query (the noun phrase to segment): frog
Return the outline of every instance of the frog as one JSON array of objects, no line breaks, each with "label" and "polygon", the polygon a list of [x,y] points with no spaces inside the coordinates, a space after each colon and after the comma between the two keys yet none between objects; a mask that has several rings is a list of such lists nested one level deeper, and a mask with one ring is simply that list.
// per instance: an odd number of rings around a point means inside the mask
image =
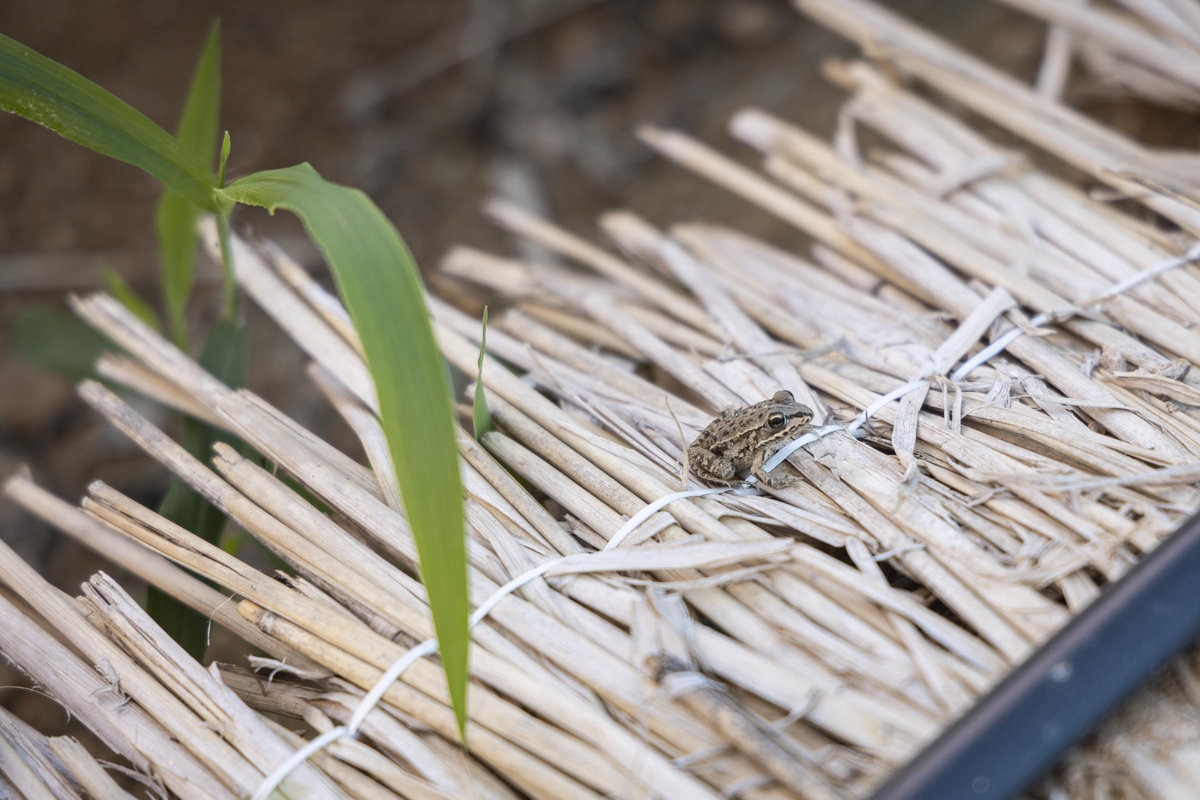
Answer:
[{"label": "frog", "polygon": [[784,488],[796,481],[787,475],[774,476],[763,470],[763,463],[780,445],[798,437],[814,417],[810,407],[796,401],[790,391],[782,390],[774,393],[772,398],[746,407],[726,409],[705,428],[687,449],[691,471],[704,483],[710,485],[737,486],[745,481],[738,475],[747,471],[760,483],[776,489]]}]

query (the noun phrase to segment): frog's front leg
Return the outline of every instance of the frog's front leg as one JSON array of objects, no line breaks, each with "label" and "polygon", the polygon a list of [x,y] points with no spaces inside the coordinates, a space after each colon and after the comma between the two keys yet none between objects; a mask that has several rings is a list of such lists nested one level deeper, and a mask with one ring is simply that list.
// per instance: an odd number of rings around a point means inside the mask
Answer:
[{"label": "frog's front leg", "polygon": [[796,479],[781,469],[782,463],[772,472],[768,473],[763,468],[764,461],[768,458],[768,453],[760,450],[754,454],[750,472],[760,484],[764,484],[775,489],[782,489],[797,483]]}]

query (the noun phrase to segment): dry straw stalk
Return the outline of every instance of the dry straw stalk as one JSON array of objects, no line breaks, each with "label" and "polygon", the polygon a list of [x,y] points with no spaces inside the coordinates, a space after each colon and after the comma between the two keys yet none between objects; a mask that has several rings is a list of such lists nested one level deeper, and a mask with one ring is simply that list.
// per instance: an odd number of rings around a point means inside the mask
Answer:
[{"label": "dry straw stalk", "polygon": [[[1200,270],[1189,263],[1125,286],[1200,235],[1194,161],[1142,147],[1056,101],[1070,38],[1144,72],[1140,87],[1194,86],[1195,30],[1152,46],[1126,20],[1069,4],[1007,0],[1058,25],[1039,94],[865,0],[800,0],[799,7],[899,71],[864,62],[829,64],[828,75],[851,93],[832,144],[755,108],[734,115],[730,131],[764,159],[758,172],[678,131],[642,128],[648,146],[812,237],[811,254],[784,251],[710,220],[658,227],[624,210],[600,220],[623,256],[500,200],[485,209],[492,221],[570,262],[556,266],[456,248],[441,263],[445,280],[473,286],[509,307],[489,329],[482,371],[478,369],[479,323],[443,299],[429,301],[445,360],[482,387],[498,431],[459,439],[474,604],[533,568],[543,572],[498,603],[474,633],[467,750],[455,750],[456,726],[441,668],[423,658],[389,687],[356,741],[342,741],[314,757],[279,789],[290,797],[862,798],[1197,508],[1199,444]],[[199,461],[99,383],[80,386],[89,405],[288,564],[289,574],[265,575],[98,481],[77,510],[17,475],[4,488],[16,502],[269,654],[255,663],[281,672],[273,683],[226,665],[205,670],[182,654],[107,575],[96,575],[73,602],[0,549],[0,648],[132,764],[183,799],[245,796],[304,739],[262,713],[282,714],[315,735],[343,723],[388,666],[433,633],[425,593],[357,335],[339,301],[272,244],[234,241],[240,286],[313,359],[308,375],[359,438],[370,466],[334,449],[258,396],[224,386],[108,296],[75,298],[76,312],[126,351],[100,361],[104,377],[242,437],[274,470],[223,444]],[[783,388],[811,407],[824,435],[786,457],[793,485],[754,493],[660,499],[697,485],[686,472],[687,447],[722,408],[755,403]],[[1149,223],[1046,173],[892,76],[911,77],[1140,202],[1160,217]],[[1196,777],[1192,748],[1139,746],[1127,729],[1113,728],[1089,758],[1119,765],[1137,791],[1164,798]],[[121,796],[70,743],[50,742],[64,773],[94,797]],[[0,724],[0,759],[25,797],[40,797],[45,781]],[[1150,24],[1200,20],[1189,2],[1145,3]],[[1140,726],[1172,704],[1161,688],[1125,717]],[[1176,666],[1185,704],[1200,700],[1194,663]],[[282,469],[334,511],[325,515],[279,478]],[[973,362],[990,340],[1007,347]],[[870,420],[844,427],[867,407]]]}]

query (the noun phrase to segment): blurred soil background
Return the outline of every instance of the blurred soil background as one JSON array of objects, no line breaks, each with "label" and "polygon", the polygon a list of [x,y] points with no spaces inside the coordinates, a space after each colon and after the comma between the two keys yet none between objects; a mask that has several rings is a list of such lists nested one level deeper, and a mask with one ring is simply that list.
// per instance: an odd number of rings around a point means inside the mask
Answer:
[{"label": "blurred soil background", "polygon": [[[750,162],[750,156],[724,130],[731,113],[754,104],[825,136],[832,132],[843,95],[819,75],[822,59],[854,56],[853,48],[795,13],[785,0],[456,0],[452,2],[269,0],[230,2],[155,0],[7,0],[0,4],[0,31],[107,88],[169,130],[174,130],[206,31],[220,16],[223,45],[222,126],[232,134],[231,177],[308,160],[326,178],[365,189],[401,231],[425,272],[456,242],[509,252],[510,244],[479,215],[487,196],[501,194],[594,239],[598,213],[624,205],[659,223],[705,217],[793,247],[805,243],[790,227],[650,154],[632,135],[642,121],[676,127]],[[32,306],[62,307],[65,294],[99,289],[105,264],[115,269],[145,298],[159,306],[153,218],[160,188],[140,171],[97,155],[12,115],[0,115],[0,478],[27,464],[40,484],[72,502],[98,477],[153,508],[165,493],[168,474],[82,405],[69,382],[23,362],[13,353],[14,321]],[[984,0],[896,0],[889,5],[1026,80],[1035,75],[1044,37],[1043,25]],[[248,302],[242,305],[254,331],[248,387],[348,453],[358,451],[354,438],[304,377],[302,354]],[[1,500],[0,536],[68,593],[104,562]],[[1125,132],[1159,146],[1196,147],[1195,117],[1098,97],[1077,80],[1070,98]],[[293,217],[238,210],[236,229],[277,238],[327,283],[327,275]],[[30,691],[0,688],[0,701],[49,733],[66,732],[62,711]],[[192,307],[193,342],[201,342],[217,311],[220,281],[215,266],[202,261]],[[23,678],[3,665],[0,687],[23,685]]]}]

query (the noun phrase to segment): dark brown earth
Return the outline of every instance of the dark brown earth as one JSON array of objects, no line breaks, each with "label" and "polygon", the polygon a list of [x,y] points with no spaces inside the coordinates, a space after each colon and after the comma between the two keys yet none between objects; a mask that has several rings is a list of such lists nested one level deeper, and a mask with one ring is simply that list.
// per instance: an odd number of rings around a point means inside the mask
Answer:
[{"label": "dark brown earth", "polygon": [[[80,72],[172,130],[208,25],[219,15],[224,42],[223,125],[232,135],[231,177],[308,160],[327,178],[364,188],[398,226],[426,271],[455,242],[505,251],[510,244],[478,215],[480,204],[493,190],[522,194],[562,224],[593,237],[598,213],[624,204],[659,222],[706,216],[792,246],[803,240],[781,223],[651,155],[631,134],[639,121],[678,127],[733,154],[747,155],[725,132],[726,119],[744,105],[758,105],[824,135],[831,132],[841,94],[819,77],[822,58],[853,55],[851,47],[801,18],[782,0],[476,0],[472,2],[249,0],[234,2],[7,0],[0,5],[0,31]],[[36,304],[61,305],[64,293],[98,287],[103,260],[121,272],[144,297],[158,301],[152,220],[160,188],[134,168],[103,158],[15,117],[0,114],[0,478],[27,463],[40,484],[73,501],[96,477],[153,506],[166,488],[166,474],[84,407],[69,384],[12,356],[12,325],[20,309]],[[1024,78],[1035,73],[1044,28],[984,0],[900,0],[889,4]],[[254,308],[245,309],[255,333],[249,387],[342,448],[354,451],[353,439],[303,378],[301,354]],[[0,500],[0,536],[67,592],[104,563]],[[1107,102],[1086,106],[1112,124],[1155,145],[1196,146],[1195,121],[1138,104]],[[61,711],[34,693],[0,688],[0,701],[51,734],[65,730]],[[244,230],[279,237],[307,255],[294,219],[239,212],[235,223]],[[199,342],[216,314],[217,288],[212,267],[203,271],[192,309],[193,340]],[[509,27],[534,29],[497,43],[497,9],[507,6]],[[529,9],[559,9],[560,18],[536,26]],[[484,53],[464,64],[454,56],[466,41]],[[26,685],[16,672],[0,666],[0,686]]]}]

